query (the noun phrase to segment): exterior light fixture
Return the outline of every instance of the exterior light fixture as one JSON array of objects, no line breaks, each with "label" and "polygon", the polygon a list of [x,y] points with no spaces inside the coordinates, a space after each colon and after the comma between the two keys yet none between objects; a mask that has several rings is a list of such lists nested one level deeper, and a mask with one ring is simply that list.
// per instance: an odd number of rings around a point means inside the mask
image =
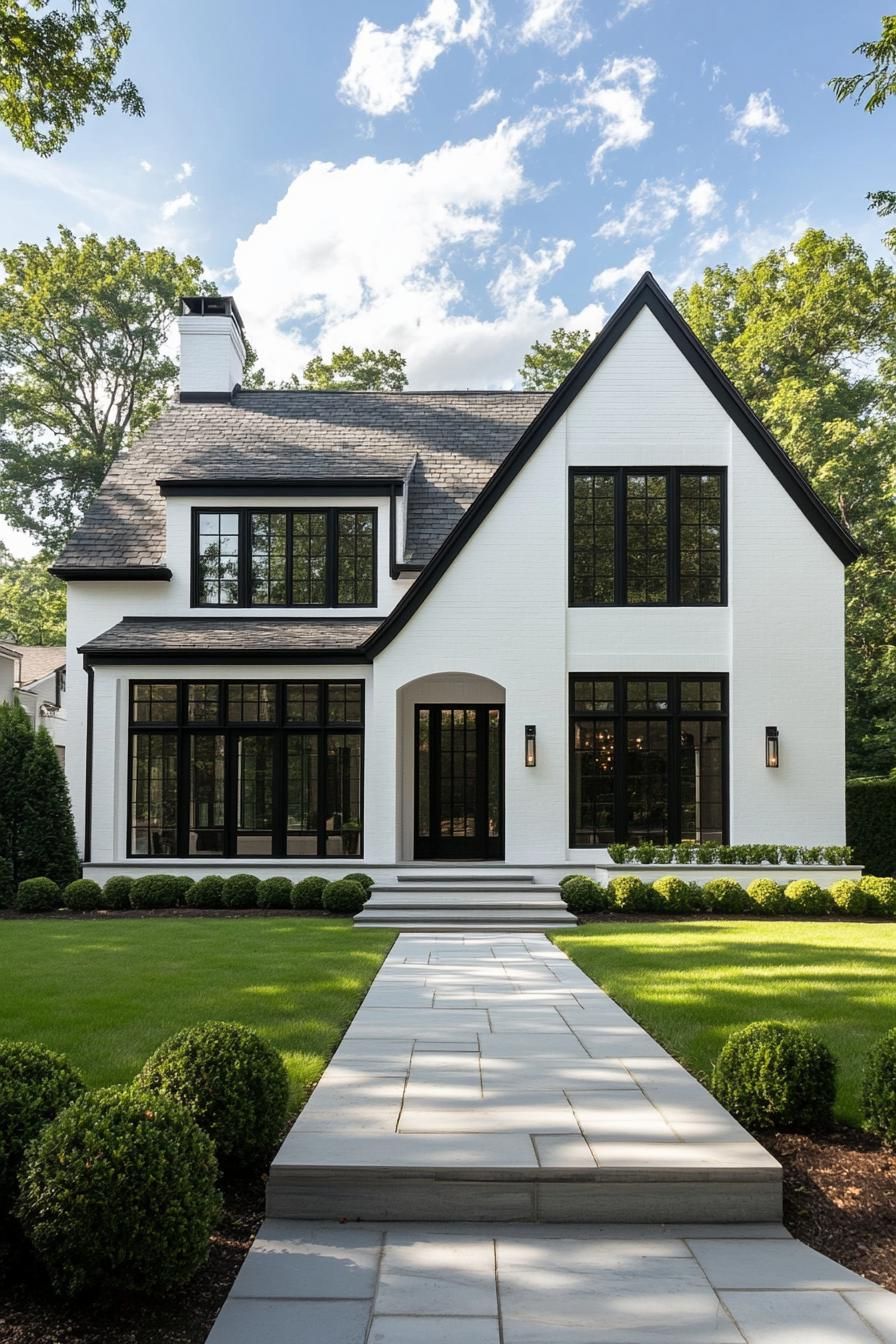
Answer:
[{"label": "exterior light fixture", "polygon": [[525,767],[535,767],[536,763],[536,729],[535,725],[525,725]]},{"label": "exterior light fixture", "polygon": [[767,726],[765,730],[765,764],[767,768],[778,768],[779,764],[779,734],[777,726]]}]

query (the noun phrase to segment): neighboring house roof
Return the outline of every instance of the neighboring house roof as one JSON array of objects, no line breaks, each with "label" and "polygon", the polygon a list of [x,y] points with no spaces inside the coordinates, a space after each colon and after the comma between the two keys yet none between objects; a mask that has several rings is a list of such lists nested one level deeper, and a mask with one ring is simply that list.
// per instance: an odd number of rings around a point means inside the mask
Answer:
[{"label": "neighboring house roof", "polygon": [[498,392],[328,392],[240,391],[230,405],[175,404],[168,408],[130,451],[122,453],[110,469],[98,495],[53,568],[67,577],[134,570],[138,576],[166,578],[165,501],[159,484],[226,484],[235,480],[294,484],[359,481],[402,482],[409,476],[407,559],[421,564],[429,560],[499,466],[549,395],[544,393]]},{"label": "neighboring house roof", "polygon": [[20,660],[20,669],[18,679],[20,686],[25,687],[45,678],[66,665],[66,646],[30,646],[15,644],[7,644],[3,647],[9,650]]},{"label": "neighboring house roof", "polygon": [[364,659],[362,648],[380,624],[378,620],[243,617],[217,618],[127,617],[78,649],[89,661],[106,660],[151,661],[159,655],[168,660],[179,655],[192,662],[252,659],[280,654],[291,656],[300,654],[303,660],[315,657]]}]

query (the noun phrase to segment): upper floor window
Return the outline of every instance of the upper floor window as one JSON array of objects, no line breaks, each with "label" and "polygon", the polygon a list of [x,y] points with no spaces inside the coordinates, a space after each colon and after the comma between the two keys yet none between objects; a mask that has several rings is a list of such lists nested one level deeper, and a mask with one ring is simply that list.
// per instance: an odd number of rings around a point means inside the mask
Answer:
[{"label": "upper floor window", "polygon": [[272,509],[194,510],[193,545],[193,606],[376,606],[376,509],[321,508],[285,510]]},{"label": "upper floor window", "polygon": [[725,603],[725,469],[682,468],[652,469],[575,469],[570,474],[570,606],[628,605],[720,605]]}]

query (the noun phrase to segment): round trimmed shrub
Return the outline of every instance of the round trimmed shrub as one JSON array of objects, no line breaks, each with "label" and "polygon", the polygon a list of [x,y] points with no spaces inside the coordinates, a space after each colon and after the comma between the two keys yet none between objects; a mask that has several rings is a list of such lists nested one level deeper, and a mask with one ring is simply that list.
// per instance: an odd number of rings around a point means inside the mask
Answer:
[{"label": "round trimmed shrub", "polygon": [[204,909],[221,908],[223,904],[222,891],[224,881],[223,877],[215,875],[207,875],[194,882],[186,892],[184,900],[187,907],[195,909]]},{"label": "round trimmed shrub", "polygon": [[866,876],[861,878],[859,885],[870,899],[869,912],[876,911],[892,916],[896,916],[896,878]]},{"label": "round trimmed shrub", "polygon": [[108,910],[123,910],[131,908],[130,893],[134,883],[134,879],[125,875],[110,877],[103,886],[101,908]]},{"label": "round trimmed shrub", "polygon": [[0,1041],[0,1213],[7,1213],[16,1194],[23,1156],[29,1144],[53,1118],[84,1091],[84,1083],[62,1055],[30,1042]]},{"label": "round trimmed shrub", "polygon": [[291,902],[294,909],[321,909],[323,892],[329,884],[328,879],[317,876],[308,876],[295,883],[292,889]]},{"label": "round trimmed shrub", "polygon": [[892,1029],[873,1046],[866,1059],[863,1080],[863,1108],[866,1128],[890,1145],[896,1145],[896,1029]]},{"label": "round trimmed shrub", "polygon": [[62,904],[68,909],[74,911],[95,911],[101,907],[103,892],[99,884],[90,879],[81,878],[69,883],[62,892]]},{"label": "round trimmed shrub", "polygon": [[350,880],[358,883],[364,887],[367,892],[375,885],[375,879],[365,873],[350,873],[346,875],[345,880]]},{"label": "round trimmed shrub", "polygon": [[798,879],[789,883],[785,888],[785,895],[789,910],[803,915],[819,916],[831,913],[834,904],[828,891],[824,890],[815,882],[810,879]]},{"label": "round trimmed shrub", "polygon": [[836,1064],[830,1050],[813,1034],[801,1028],[775,1021],[756,1022],[731,1034],[720,1053],[713,1071],[713,1090],[718,1099],[743,1125],[752,1130],[792,1130],[802,1133],[831,1126],[835,1089]]},{"label": "round trimmed shrub", "polygon": [[163,1043],[144,1065],[136,1084],[177,1101],[187,1108],[201,1129],[212,1139],[220,1166],[233,1170],[259,1170],[268,1164],[284,1123],[288,1098],[288,1082],[285,1066],[278,1052],[256,1032],[237,1023],[211,1021],[180,1031]]},{"label": "round trimmed shrub", "polygon": [[763,914],[773,916],[784,914],[788,907],[787,899],[785,895],[784,887],[770,878],[757,878],[747,888],[747,892],[754,904]]},{"label": "round trimmed shrub", "polygon": [[663,909],[676,913],[688,912],[692,907],[690,885],[672,874],[658,879],[652,885],[654,891],[658,894]]},{"label": "round trimmed shrub", "polygon": [[185,1108],[169,1098],[129,1087],[102,1089],[84,1094],[47,1126],[29,1150],[23,1170],[17,1216],[57,1290],[70,1297],[89,1289],[113,1288],[162,1294],[188,1281],[207,1257],[208,1239],[221,1208],[213,1144]]},{"label": "round trimmed shrub", "polygon": [[629,875],[611,879],[608,885],[614,907],[625,911],[642,912],[653,910],[659,906],[660,899],[657,893],[637,876]]},{"label": "round trimmed shrub", "polygon": [[222,900],[224,907],[236,909],[256,908],[259,879],[251,874],[235,874],[224,880],[222,887]]},{"label": "round trimmed shrub", "polygon": [[577,880],[581,877],[586,875],[580,874],[568,874],[561,878],[559,884],[561,888],[565,888],[570,883]]},{"label": "round trimmed shrub", "polygon": [[572,881],[567,881],[562,888],[562,896],[571,913],[578,915],[605,910],[609,907],[609,897],[605,887],[589,877],[583,875],[574,877]]},{"label": "round trimmed shrub", "polygon": [[191,876],[187,875],[179,875],[174,879],[177,884],[177,903],[180,907],[186,904],[186,895],[195,883],[195,879]]},{"label": "round trimmed shrub", "polygon": [[334,882],[328,883],[322,894],[322,908],[330,913],[352,915],[359,913],[366,902],[369,893],[361,884],[347,879],[341,879]]},{"label": "round trimmed shrub", "polygon": [[745,913],[753,909],[753,902],[744,887],[734,879],[718,878],[704,884],[703,894],[707,909],[714,913],[727,913],[732,914]]},{"label": "round trimmed shrub", "polygon": [[835,912],[850,916],[860,916],[870,913],[872,905],[872,899],[868,892],[862,889],[860,883],[846,879],[834,883],[829,889],[829,894],[836,908]]},{"label": "round trimmed shrub", "polygon": [[161,874],[153,874],[138,878],[134,881],[129,894],[131,906],[136,909],[149,909],[172,908],[178,905],[182,888],[180,880],[175,875]]},{"label": "round trimmed shrub", "polygon": [[275,909],[287,909],[291,908],[292,883],[288,877],[272,877],[259,882],[256,894],[258,908]]},{"label": "round trimmed shrub", "polygon": [[19,883],[13,903],[13,908],[22,913],[41,913],[58,909],[61,903],[61,892],[59,887],[52,879],[44,877],[26,879]]}]

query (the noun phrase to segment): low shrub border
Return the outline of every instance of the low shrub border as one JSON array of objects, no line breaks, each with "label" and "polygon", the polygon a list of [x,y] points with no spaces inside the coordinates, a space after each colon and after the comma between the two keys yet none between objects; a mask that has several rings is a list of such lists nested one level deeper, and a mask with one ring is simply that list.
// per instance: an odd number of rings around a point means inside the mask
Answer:
[{"label": "low shrub border", "polygon": [[652,842],[643,842],[637,845],[611,844],[606,848],[613,864],[668,864],[735,865],[758,866],[763,864],[788,866],[815,865],[839,866],[851,863],[853,851],[850,846],[794,846],[771,844],[722,845],[715,843],[684,842],[677,845],[658,845]]},{"label": "low shrub border", "polygon": [[50,1120],[84,1092],[84,1083],[62,1055],[30,1042],[0,1040],[0,1216],[8,1213],[18,1189],[20,1170],[26,1149]]}]

